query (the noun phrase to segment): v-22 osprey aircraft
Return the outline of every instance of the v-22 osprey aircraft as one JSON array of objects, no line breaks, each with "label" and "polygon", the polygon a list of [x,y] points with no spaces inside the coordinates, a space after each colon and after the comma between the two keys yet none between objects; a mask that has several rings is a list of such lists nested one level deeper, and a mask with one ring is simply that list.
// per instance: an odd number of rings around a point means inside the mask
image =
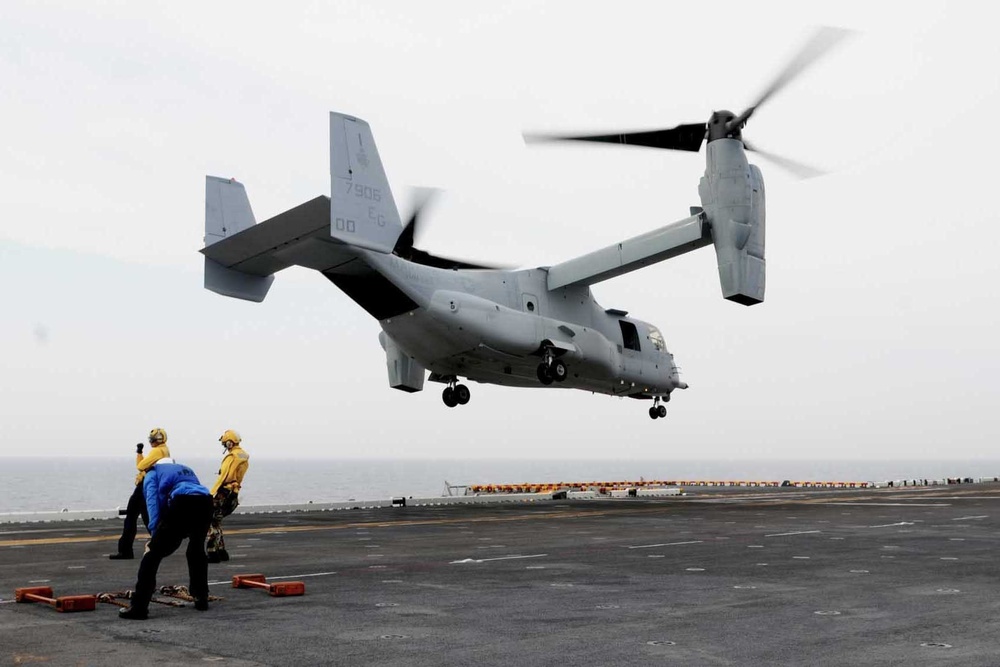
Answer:
[{"label": "v-22 osprey aircraft", "polygon": [[[620,310],[600,307],[589,286],[711,244],[715,247],[722,297],[745,306],[763,302],[765,287],[765,189],[761,171],[747,160],[746,151],[756,151],[742,136],[743,127],[756,109],[844,36],[844,30],[820,29],[745,112],[715,111],[707,122],[681,125],[663,130],[579,136],[525,136],[526,141],[570,140],[612,143],[697,152],[706,141],[706,168],[699,185],[701,207],[692,207],[689,217],[641,235],[552,266],[514,270],[494,268],[436,256],[413,247],[420,207],[403,226],[369,124],[357,117],[330,112],[330,197],[320,196],[257,224],[243,184],[231,179],[207,176],[204,263],[204,287],[222,295],[258,302],[264,299],[278,271],[293,265],[316,269],[379,322],[390,387],[408,392],[422,391],[428,370],[430,381],[445,384],[441,399],[450,408],[470,402],[470,390],[459,379],[516,387],[562,387],[653,401],[648,413],[652,419],[664,417],[673,390],[687,388],[659,329]],[[814,173],[806,166],[757,150],[759,154],[804,177]]]}]

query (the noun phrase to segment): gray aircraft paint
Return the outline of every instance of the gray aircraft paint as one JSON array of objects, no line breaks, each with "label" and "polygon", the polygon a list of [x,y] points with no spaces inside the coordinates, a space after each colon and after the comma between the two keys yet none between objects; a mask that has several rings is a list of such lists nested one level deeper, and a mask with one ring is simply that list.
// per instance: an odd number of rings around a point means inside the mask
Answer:
[{"label": "gray aircraft paint", "polygon": [[[598,305],[588,285],[712,244],[716,246],[723,297],[749,305],[764,300],[763,182],[758,168],[748,164],[739,139],[716,139],[708,145],[706,171],[699,188],[703,208],[683,220],[555,266],[515,270],[450,270],[414,263],[391,253],[403,229],[369,125],[354,117],[331,112],[331,198],[318,197],[258,225],[247,225],[253,218],[243,185],[233,180],[208,177],[206,195],[206,288],[229,297],[262,301],[275,271],[294,264],[318,270],[379,319],[390,387],[410,392],[422,391],[426,370],[431,380],[454,386],[458,379],[520,387],[541,387],[539,364],[560,360],[568,370],[565,380],[548,386],[666,401],[674,389],[686,388],[656,326]],[[634,325],[638,340],[629,348],[622,330]],[[219,232],[230,219],[239,221],[240,231]]]}]

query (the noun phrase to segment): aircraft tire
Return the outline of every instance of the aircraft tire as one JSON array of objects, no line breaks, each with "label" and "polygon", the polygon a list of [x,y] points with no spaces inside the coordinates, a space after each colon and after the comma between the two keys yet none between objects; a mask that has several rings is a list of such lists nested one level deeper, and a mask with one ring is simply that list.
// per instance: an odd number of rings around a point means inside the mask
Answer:
[{"label": "aircraft tire", "polygon": [[471,393],[467,386],[463,384],[458,384],[454,389],[454,397],[459,405],[465,405],[470,401]]},{"label": "aircraft tire", "polygon": [[552,384],[553,378],[551,373],[548,367],[543,363],[538,366],[536,373],[539,380],[542,384],[547,386]]},{"label": "aircraft tire", "polygon": [[667,411],[664,405],[659,405],[657,409],[658,415],[658,417],[663,418],[665,418],[667,414]]},{"label": "aircraft tire", "polygon": [[655,407],[650,407],[648,413],[651,419],[656,419],[660,416],[659,414],[659,410]]},{"label": "aircraft tire", "polygon": [[552,378],[557,382],[562,382],[568,377],[568,371],[566,365],[559,359],[553,361],[549,369],[549,372]]},{"label": "aircraft tire", "polygon": [[452,408],[456,406],[458,402],[455,392],[451,387],[446,387],[442,393],[442,399],[444,403],[447,407]]}]

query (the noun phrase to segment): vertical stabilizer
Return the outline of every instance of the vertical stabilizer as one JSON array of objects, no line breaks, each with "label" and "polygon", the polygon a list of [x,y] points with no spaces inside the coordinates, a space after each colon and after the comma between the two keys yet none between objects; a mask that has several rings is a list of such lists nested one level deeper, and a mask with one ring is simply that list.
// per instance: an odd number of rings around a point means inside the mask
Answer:
[{"label": "vertical stabilizer", "polygon": [[331,236],[347,244],[385,253],[391,253],[402,230],[402,226],[370,127],[365,121],[331,111],[330,117],[331,211]]},{"label": "vertical stabilizer", "polygon": [[[208,247],[254,226],[256,222],[243,184],[231,179],[206,176],[205,223],[205,245]],[[204,262],[204,288],[222,295],[257,302],[263,301],[274,280],[274,275],[261,276],[244,273],[220,264],[206,256]]]},{"label": "vertical stabilizer", "polygon": [[208,246],[253,226],[256,222],[243,184],[231,179],[206,176],[206,190],[205,245]]}]

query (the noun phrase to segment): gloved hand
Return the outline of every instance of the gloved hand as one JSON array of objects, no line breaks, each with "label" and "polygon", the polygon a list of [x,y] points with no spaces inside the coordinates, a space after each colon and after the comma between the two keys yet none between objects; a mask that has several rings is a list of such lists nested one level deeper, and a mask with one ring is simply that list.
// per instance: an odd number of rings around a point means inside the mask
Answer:
[{"label": "gloved hand", "polygon": [[140,455],[143,451],[144,446],[143,443],[137,443],[136,446],[136,453]]}]

